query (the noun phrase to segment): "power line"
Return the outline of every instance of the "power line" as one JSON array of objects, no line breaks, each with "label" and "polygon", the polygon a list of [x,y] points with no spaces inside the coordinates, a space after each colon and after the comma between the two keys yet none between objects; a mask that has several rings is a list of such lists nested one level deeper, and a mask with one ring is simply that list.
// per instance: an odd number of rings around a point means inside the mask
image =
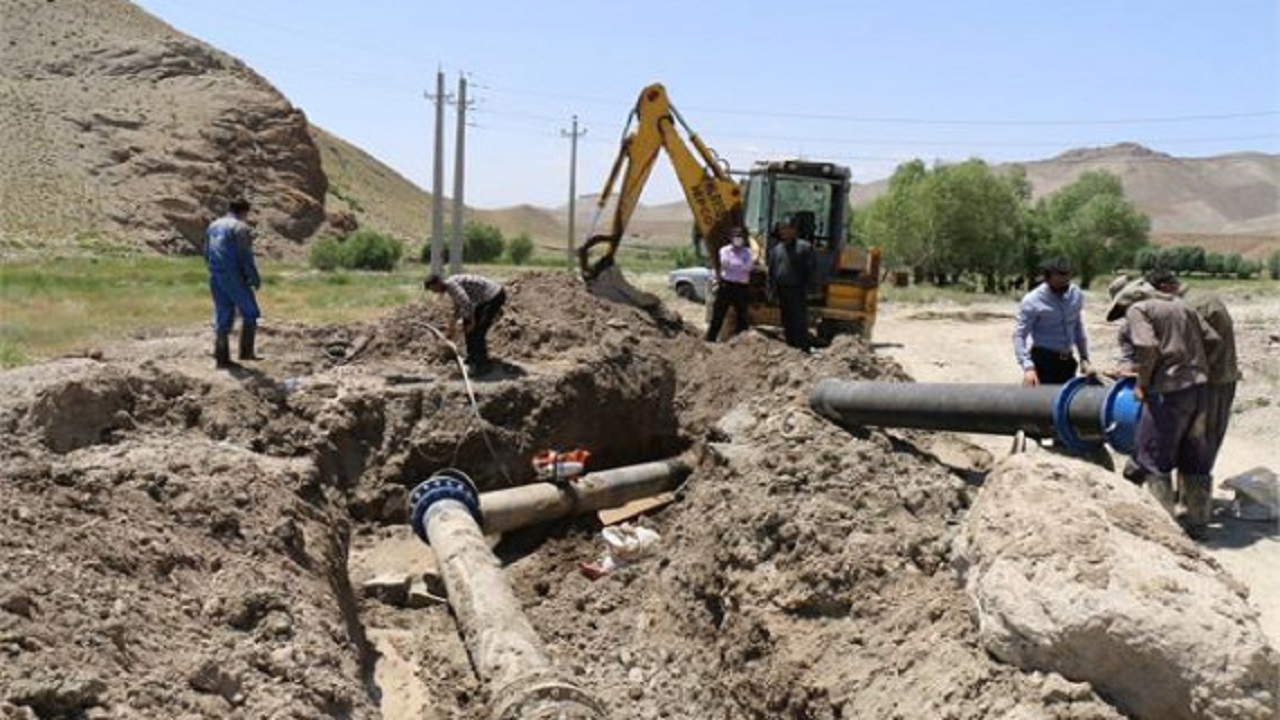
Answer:
[{"label": "power line", "polygon": [[[1120,118],[1067,119],[1061,118],[1001,118],[989,119],[967,118],[928,118],[905,116],[865,116],[838,114],[808,113],[734,109],[710,106],[689,105],[681,106],[681,110],[728,115],[790,119],[875,123],[978,126],[1041,125],[1059,126],[1076,125],[1086,126],[1093,125],[1145,124],[1216,121],[1280,116],[1280,110],[1255,110],[1235,112]],[[615,98],[610,100],[596,97],[568,94],[522,90],[490,86],[511,95],[521,95],[617,106],[624,106]],[[624,105],[629,108],[633,103],[629,102]]]},{"label": "power line", "polygon": [[1078,120],[1056,119],[953,119],[905,117],[873,117],[757,111],[745,112],[693,107],[689,109],[700,112],[728,114],[748,114],[758,117],[850,122],[855,123],[880,123],[906,125],[1008,126],[1090,126],[1136,124],[1158,124],[1269,117],[1280,116],[1280,111],[1265,111],[1213,114],[1117,119],[1090,119]]}]

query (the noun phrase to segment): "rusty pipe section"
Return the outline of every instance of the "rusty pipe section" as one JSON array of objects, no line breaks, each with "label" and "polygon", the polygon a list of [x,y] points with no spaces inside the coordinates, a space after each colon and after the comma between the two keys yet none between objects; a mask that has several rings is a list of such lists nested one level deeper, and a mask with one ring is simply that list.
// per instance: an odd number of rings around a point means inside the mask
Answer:
[{"label": "rusty pipe section", "polygon": [[441,498],[427,507],[421,521],[435,555],[450,605],[476,672],[490,690],[490,717],[494,720],[605,720],[603,705],[556,670],[503,574],[500,563],[487,546],[472,504],[453,498]]},{"label": "rusty pipe section", "polygon": [[592,473],[567,486],[539,483],[480,495],[468,476],[457,470],[442,470],[414,489],[409,501],[414,531],[433,548],[449,601],[478,677],[490,688],[490,717],[495,720],[605,720],[604,705],[555,669],[502,572],[501,565],[486,543],[483,535],[619,505],[676,487],[690,473],[690,464],[678,458]]},{"label": "rusty pipe section", "polygon": [[479,496],[483,530],[487,533],[499,533],[551,520],[620,506],[637,499],[655,495],[676,488],[690,473],[691,465],[681,457],[590,473],[566,484],[537,483],[485,493]]}]

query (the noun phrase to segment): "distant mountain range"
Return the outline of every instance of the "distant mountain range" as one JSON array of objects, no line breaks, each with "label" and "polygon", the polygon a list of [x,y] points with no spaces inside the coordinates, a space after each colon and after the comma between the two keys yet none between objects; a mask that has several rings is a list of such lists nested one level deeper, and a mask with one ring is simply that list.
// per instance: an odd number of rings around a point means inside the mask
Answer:
[{"label": "distant mountain range", "polygon": [[[229,193],[247,191],[256,205],[263,251],[276,256],[301,256],[310,240],[338,226],[349,213],[361,224],[420,244],[429,232],[430,195],[364,151],[315,126],[264,79],[240,61],[174,29],[125,0],[4,0],[5,39],[0,51],[0,253],[59,243],[107,240],[165,252],[192,252],[199,247],[202,225],[219,212]],[[1122,178],[1128,197],[1151,218],[1158,242],[1191,242],[1258,255],[1280,246],[1280,155],[1241,153],[1205,158],[1179,158],[1129,143],[1109,147],[1073,150],[1052,158],[1022,163],[1037,195],[1051,193],[1089,170],[1106,169]],[[546,253],[560,252],[567,242],[567,207],[519,206],[494,210],[466,209],[467,219],[497,225],[507,236],[528,233]],[[631,243],[647,245],[687,244],[693,219],[684,202],[639,206],[627,231]],[[577,204],[576,233],[586,234],[596,213],[595,198],[587,196]],[[884,191],[886,180],[854,186],[850,201],[860,206]]]}]

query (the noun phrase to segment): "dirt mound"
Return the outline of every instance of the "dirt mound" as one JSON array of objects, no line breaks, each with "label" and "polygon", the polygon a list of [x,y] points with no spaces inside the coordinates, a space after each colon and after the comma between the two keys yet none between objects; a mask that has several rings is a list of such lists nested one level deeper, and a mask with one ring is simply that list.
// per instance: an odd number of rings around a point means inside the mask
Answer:
[{"label": "dirt mound", "polygon": [[419,713],[387,717],[486,717],[486,691],[477,685],[446,606],[399,608],[355,596],[347,577],[348,545],[367,553],[386,533],[402,533],[406,490],[443,466],[461,467],[488,489],[531,479],[530,455],[546,447],[587,446],[597,468],[655,459],[690,450],[699,461],[678,502],[648,521],[663,534],[660,556],[592,583],[576,567],[598,552],[594,518],[512,533],[498,547],[516,592],[555,660],[608,704],[613,718],[1118,717],[1088,686],[999,664],[982,651],[968,602],[949,564],[952,540],[974,492],[964,468],[949,468],[906,435],[848,434],[810,413],[805,402],[814,381],[827,376],[902,379],[901,370],[848,337],[809,357],[756,330],[717,346],[658,326],[644,313],[603,303],[561,274],[529,273],[510,281],[508,310],[493,331],[495,353],[508,367],[474,383],[475,405],[439,342],[420,326],[447,312],[447,302],[406,307],[375,323],[339,328],[264,327],[265,362],[232,374],[213,373],[203,334],[107,347],[99,360],[72,360],[0,374],[0,479],[8,504],[0,538],[6,561],[0,568],[0,713],[51,719],[81,712],[90,717],[374,717],[379,693],[368,637],[420,679]]}]

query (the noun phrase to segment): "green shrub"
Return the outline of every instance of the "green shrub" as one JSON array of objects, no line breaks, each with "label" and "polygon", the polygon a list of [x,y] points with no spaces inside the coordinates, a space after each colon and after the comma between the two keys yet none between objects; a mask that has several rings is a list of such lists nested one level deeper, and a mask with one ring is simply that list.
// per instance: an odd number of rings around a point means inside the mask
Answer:
[{"label": "green shrub", "polygon": [[1270,255],[1267,261],[1268,275],[1274,280],[1280,280],[1280,250],[1277,250]]},{"label": "green shrub", "polygon": [[505,246],[505,242],[501,232],[497,227],[482,223],[468,222],[465,227],[464,234],[463,261],[471,263],[490,263],[496,261],[502,256]]},{"label": "green shrub", "polygon": [[395,268],[403,253],[403,244],[398,240],[371,230],[359,229],[343,239],[330,236],[322,238],[313,245],[310,254],[310,265],[323,271],[331,271],[338,268],[389,271]]},{"label": "green shrub", "polygon": [[1139,270],[1146,272],[1154,269],[1158,266],[1160,259],[1160,253],[1158,248],[1152,247],[1145,247],[1137,251],[1135,256],[1134,263]]},{"label": "green shrub", "polygon": [[324,236],[313,244],[310,251],[309,261],[311,266],[319,270],[327,272],[334,270],[342,265],[342,244],[339,238],[332,236]]},{"label": "green shrub", "polygon": [[509,260],[513,265],[523,265],[532,257],[534,250],[534,243],[531,237],[526,233],[522,233],[507,243],[506,253]]},{"label": "green shrub", "polygon": [[1262,271],[1262,264],[1259,260],[1241,259],[1237,267],[1234,271],[1237,278],[1245,280],[1252,279]]},{"label": "green shrub", "polygon": [[342,244],[343,268],[383,271],[393,270],[401,258],[403,251],[403,244],[398,240],[370,230],[360,229],[350,234]]},{"label": "green shrub", "polygon": [[[429,237],[420,250],[420,262],[426,265],[431,264],[431,259],[432,243]],[[448,253],[447,242],[444,248],[443,260],[447,263]]]},{"label": "green shrub", "polygon": [[680,247],[673,253],[673,262],[675,268],[694,267],[702,264],[696,251],[691,247]]},{"label": "green shrub", "polygon": [[[1224,255],[1215,252],[1206,254],[1203,262],[1198,269],[1215,276],[1226,272],[1230,272],[1226,267],[1226,259]],[[1188,272],[1184,270],[1181,272]]]}]

